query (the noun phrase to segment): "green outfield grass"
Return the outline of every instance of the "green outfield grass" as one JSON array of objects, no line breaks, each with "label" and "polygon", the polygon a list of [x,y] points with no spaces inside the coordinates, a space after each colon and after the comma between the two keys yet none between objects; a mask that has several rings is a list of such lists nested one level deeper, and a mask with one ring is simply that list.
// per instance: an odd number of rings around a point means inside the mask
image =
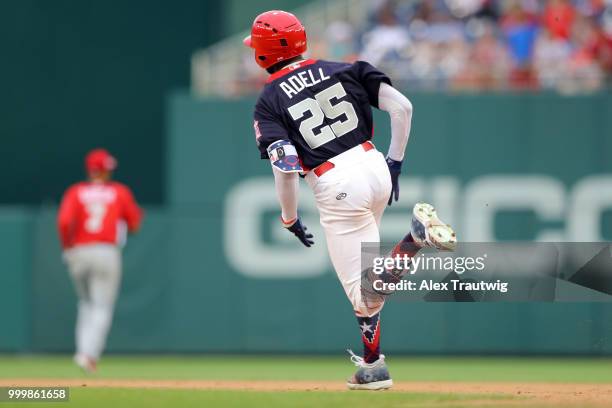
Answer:
[{"label": "green outfield grass", "polygon": [[[383,407],[387,406],[428,407],[470,407],[483,396],[468,394],[392,392],[388,393],[304,391],[242,391],[91,388],[72,388],[71,402],[65,404],[53,403],[52,407],[158,407],[247,406],[251,407],[288,406]],[[351,375],[354,368],[347,358],[337,357],[217,356],[108,356],[103,359],[94,378],[101,379],[198,380],[250,380],[341,381]],[[423,358],[389,357],[388,363],[395,382],[419,381],[504,382],[612,383],[612,359],[498,358]],[[86,378],[73,364],[70,356],[0,356],[0,378]],[[500,396],[487,396],[488,402],[477,406],[498,406],[491,399],[506,402],[518,397]],[[19,408],[30,405],[26,403],[13,404]],[[7,403],[1,403],[0,408],[11,406]]]},{"label": "green outfield grass", "polygon": [[[353,408],[366,407],[433,407],[438,406],[462,408],[462,404],[477,400],[477,396],[465,395],[410,393],[384,393],[314,392],[276,392],[185,390],[169,390],[149,389],[145,390],[100,388],[102,389],[72,389],[70,402],[45,404],[40,402],[26,403],[2,403],[1,407],[20,407],[48,405],[60,408],[89,407],[94,408],[139,407],[167,407],[171,408],[194,407],[228,407],[232,408],[259,407],[349,407]],[[492,400],[506,401],[507,398],[499,397]],[[496,405],[477,405],[481,407],[493,407]]]},{"label": "green outfield grass", "polygon": [[[252,380],[339,380],[351,375],[354,368],[348,358],[311,356],[306,357],[250,356],[108,356],[103,358],[97,378],[153,379]],[[394,379],[402,381],[514,381],[612,383],[612,359],[552,358],[536,358],[520,357],[514,358],[458,357],[414,358],[389,356],[387,361]],[[0,378],[73,378],[81,374],[69,356],[0,356]]]}]

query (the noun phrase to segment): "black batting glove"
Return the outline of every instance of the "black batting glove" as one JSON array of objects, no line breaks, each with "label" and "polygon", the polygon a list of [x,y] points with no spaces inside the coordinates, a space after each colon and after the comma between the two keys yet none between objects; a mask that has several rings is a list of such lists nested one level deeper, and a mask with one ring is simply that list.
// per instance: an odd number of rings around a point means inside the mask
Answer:
[{"label": "black batting glove", "polygon": [[298,216],[292,224],[287,224],[281,219],[285,228],[296,236],[306,247],[310,247],[314,245],[313,236],[311,233],[307,233],[307,229],[302,223]]},{"label": "black batting glove", "polygon": [[393,201],[398,201],[400,188],[399,187],[399,176],[401,172],[402,161],[396,161],[392,159],[387,157],[386,161],[390,172],[392,184],[392,188],[390,196],[388,202],[389,207]]}]

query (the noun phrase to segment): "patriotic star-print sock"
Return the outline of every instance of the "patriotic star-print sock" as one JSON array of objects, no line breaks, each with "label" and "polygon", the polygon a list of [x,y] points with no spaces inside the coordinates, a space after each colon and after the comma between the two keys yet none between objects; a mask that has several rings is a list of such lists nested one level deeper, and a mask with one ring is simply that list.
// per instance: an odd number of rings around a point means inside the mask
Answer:
[{"label": "patriotic star-print sock", "polygon": [[[404,238],[395,245],[390,254],[391,258],[407,256],[409,258],[413,258],[418,252],[421,249],[414,240],[411,233],[408,233]],[[393,267],[388,269],[382,274],[376,277],[384,282],[393,283],[398,283],[405,274],[409,272],[409,268],[401,269],[397,269]]]},{"label": "patriotic star-print sock", "polygon": [[364,348],[363,358],[366,363],[372,363],[378,360],[380,353],[380,313],[378,313],[371,317],[363,317],[357,316],[357,320],[362,334],[362,340]]},{"label": "patriotic star-print sock", "polygon": [[398,255],[402,255],[406,254],[410,257],[414,257],[419,250],[421,249],[415,241],[410,232],[392,249],[392,257]]}]

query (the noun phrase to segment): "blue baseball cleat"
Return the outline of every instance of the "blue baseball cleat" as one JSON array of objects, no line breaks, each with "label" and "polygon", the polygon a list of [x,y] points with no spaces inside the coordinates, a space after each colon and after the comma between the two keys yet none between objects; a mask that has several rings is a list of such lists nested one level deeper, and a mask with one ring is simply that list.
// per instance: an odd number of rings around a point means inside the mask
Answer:
[{"label": "blue baseball cleat", "polygon": [[393,383],[386,365],[384,355],[380,355],[378,360],[371,364],[365,363],[363,358],[354,354],[351,350],[347,350],[351,356],[351,361],[359,368],[352,378],[347,381],[347,387],[352,390],[382,390],[391,388]]},{"label": "blue baseball cleat", "polygon": [[417,203],[413,209],[413,213],[411,229],[411,233],[414,240],[420,247],[433,247],[443,251],[455,251],[457,244],[456,235],[452,227],[439,219],[436,210],[432,205],[425,203]]}]

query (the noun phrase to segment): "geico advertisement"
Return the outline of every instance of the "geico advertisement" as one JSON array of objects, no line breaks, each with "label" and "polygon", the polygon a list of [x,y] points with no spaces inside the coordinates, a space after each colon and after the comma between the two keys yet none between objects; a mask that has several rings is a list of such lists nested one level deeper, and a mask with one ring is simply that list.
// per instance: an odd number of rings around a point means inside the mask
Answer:
[{"label": "geico advertisement", "polygon": [[[460,242],[496,242],[500,232],[495,230],[495,217],[500,212],[527,211],[533,213],[537,221],[536,240],[544,242],[596,242],[608,240],[611,234],[604,234],[602,221],[605,212],[612,209],[612,174],[586,176],[569,187],[557,178],[546,175],[491,175],[478,177],[465,184],[455,177],[422,178],[418,177],[402,177],[400,200],[385,212],[381,225],[382,240],[389,241],[400,239],[409,231],[412,205],[424,200],[434,204],[458,233]],[[225,253],[231,265],[240,273],[251,277],[270,278],[297,278],[314,277],[331,271],[323,230],[320,226],[312,193],[305,183],[301,183],[299,207],[305,223],[314,234],[316,243],[312,248],[304,249],[278,223],[278,219],[263,216],[279,210],[272,176],[249,178],[233,186],[226,197],[224,207],[224,241]],[[272,238],[264,241],[262,232],[267,228]]]}]

